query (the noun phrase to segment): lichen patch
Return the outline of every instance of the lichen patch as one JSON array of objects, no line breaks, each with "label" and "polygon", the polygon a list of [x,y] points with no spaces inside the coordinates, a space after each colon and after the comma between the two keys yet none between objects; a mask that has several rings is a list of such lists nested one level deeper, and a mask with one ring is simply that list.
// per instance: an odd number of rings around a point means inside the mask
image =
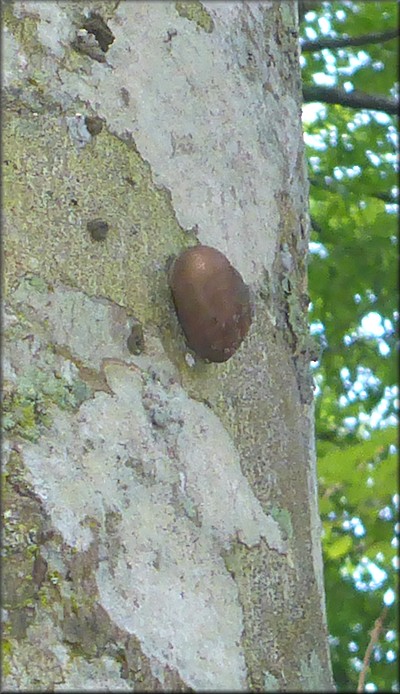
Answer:
[{"label": "lichen patch", "polygon": [[[65,350],[70,356],[63,366],[65,379],[74,377],[74,359],[80,364],[92,362],[92,371],[100,370],[106,387],[91,392],[73,408],[62,408],[55,400],[50,409],[51,417],[40,431],[40,441],[22,441],[21,452],[28,480],[64,541],[81,553],[95,547],[98,558],[95,574],[100,603],[118,627],[138,638],[156,678],[167,668],[175,670],[188,686],[199,689],[243,689],[247,672],[240,644],[243,622],[237,587],[222,558],[233,542],[252,547],[263,539],[278,552],[287,551],[278,524],[264,512],[241,470],[240,460],[229,434],[209,407],[190,398],[180,384],[175,369],[163,352],[160,343],[152,343],[157,352],[157,368],[149,355],[130,355],[117,329],[128,319],[123,308],[69,289],[30,283],[23,318],[26,331],[34,314],[37,333],[36,358],[52,344],[56,353]],[[16,382],[25,376],[31,356],[29,350],[18,350],[18,369],[9,355]],[[14,293],[8,320],[26,297],[24,282]],[[89,370],[80,368],[81,378]]]}]

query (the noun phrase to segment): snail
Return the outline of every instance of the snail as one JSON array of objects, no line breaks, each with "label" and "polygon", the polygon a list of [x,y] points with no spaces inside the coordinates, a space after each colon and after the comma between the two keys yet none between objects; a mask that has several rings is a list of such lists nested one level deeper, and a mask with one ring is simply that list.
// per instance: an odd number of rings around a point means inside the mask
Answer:
[{"label": "snail", "polygon": [[251,325],[252,315],[249,289],[239,272],[232,266],[224,254],[212,247],[199,245],[183,251],[174,261],[169,272],[169,282],[178,318],[189,346],[198,356],[211,362],[224,362],[234,354],[244,339]]}]

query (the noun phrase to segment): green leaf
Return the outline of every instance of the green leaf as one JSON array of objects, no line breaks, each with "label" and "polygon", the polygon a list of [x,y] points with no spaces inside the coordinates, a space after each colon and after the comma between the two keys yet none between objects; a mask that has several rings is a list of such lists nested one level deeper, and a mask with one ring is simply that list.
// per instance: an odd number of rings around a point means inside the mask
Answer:
[{"label": "green leaf", "polygon": [[346,536],[341,537],[327,547],[326,550],[327,556],[331,559],[338,559],[345,556],[349,551],[352,546],[353,542],[350,536],[346,535]]}]

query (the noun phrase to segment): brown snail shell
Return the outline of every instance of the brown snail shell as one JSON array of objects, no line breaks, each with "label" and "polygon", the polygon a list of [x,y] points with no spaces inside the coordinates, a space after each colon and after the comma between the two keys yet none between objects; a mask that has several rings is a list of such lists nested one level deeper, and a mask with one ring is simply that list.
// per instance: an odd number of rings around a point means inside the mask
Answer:
[{"label": "brown snail shell", "polygon": [[178,318],[190,348],[199,356],[213,362],[223,362],[230,358],[237,350],[247,333],[251,324],[252,316],[249,288],[244,282],[240,274],[230,263],[223,253],[209,246],[198,245],[183,252],[173,263],[169,275],[169,281]]}]

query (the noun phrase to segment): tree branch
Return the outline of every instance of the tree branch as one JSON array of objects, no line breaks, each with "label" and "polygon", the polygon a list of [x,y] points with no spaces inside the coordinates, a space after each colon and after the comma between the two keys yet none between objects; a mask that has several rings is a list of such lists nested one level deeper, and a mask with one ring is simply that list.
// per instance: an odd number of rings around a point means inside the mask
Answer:
[{"label": "tree branch", "polygon": [[318,234],[319,234],[322,232],[322,228],[320,224],[316,221],[315,217],[314,217],[310,215],[310,221],[312,229]]},{"label": "tree branch", "polygon": [[377,193],[373,196],[379,199],[388,204],[398,204],[399,202],[399,195],[395,196],[394,196],[390,194],[381,193]]},{"label": "tree branch", "polygon": [[365,676],[368,669],[370,660],[372,653],[374,647],[379,640],[380,634],[383,628],[383,624],[386,617],[388,611],[388,607],[384,607],[380,616],[375,622],[373,630],[371,632],[371,636],[370,641],[366,650],[363,662],[363,667],[360,673],[357,690],[357,693],[364,691],[364,686]]},{"label": "tree branch", "polygon": [[313,52],[328,48],[334,49],[336,48],[354,46],[358,46],[385,42],[397,37],[400,33],[399,27],[384,32],[376,33],[370,33],[352,37],[348,36],[335,38],[325,37],[317,40],[301,42],[301,48],[302,52]]},{"label": "tree branch", "polygon": [[298,7],[299,23],[303,22],[304,15],[308,12],[312,10],[317,11],[319,10],[319,5],[322,3],[316,3],[315,0],[298,0]]},{"label": "tree branch", "polygon": [[[324,182],[322,178],[318,179],[313,178],[309,177],[309,185],[325,190],[329,193],[338,194],[338,187],[337,187],[339,183],[342,187],[346,184],[341,183],[335,180],[333,181],[333,185],[328,185]],[[365,197],[370,198],[375,198],[380,200],[387,204],[399,204],[399,195],[392,195],[391,193],[379,192],[374,193],[368,192],[370,193],[365,193]],[[320,231],[321,226],[319,230],[313,225],[316,231]]]},{"label": "tree branch", "polygon": [[356,109],[364,109],[381,111],[391,115],[397,115],[399,107],[398,101],[379,95],[373,94],[369,94],[356,90],[348,92],[340,88],[320,86],[307,86],[303,85],[303,98],[305,103],[316,102],[316,101],[340,105]]}]

